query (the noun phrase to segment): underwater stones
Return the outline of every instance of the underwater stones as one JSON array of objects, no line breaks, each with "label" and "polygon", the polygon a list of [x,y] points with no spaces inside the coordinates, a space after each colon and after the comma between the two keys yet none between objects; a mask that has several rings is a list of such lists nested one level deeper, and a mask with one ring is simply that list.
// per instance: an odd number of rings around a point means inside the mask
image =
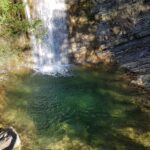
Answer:
[{"label": "underwater stones", "polygon": [[89,145],[85,143],[79,139],[71,139],[70,137],[66,136],[65,135],[62,139],[57,141],[53,143],[49,143],[46,148],[46,149],[61,150],[65,150],[69,149],[72,150],[70,149],[83,150],[93,150],[92,146]]},{"label": "underwater stones", "polygon": [[10,128],[0,128],[0,150],[13,150],[13,148],[16,148],[20,146],[21,142],[18,134],[14,128],[12,127],[8,127]]},{"label": "underwater stones", "polygon": [[130,139],[131,139],[137,143],[141,144],[142,145],[147,149],[149,149],[150,145],[150,141],[149,143],[150,139],[150,132],[145,132],[145,133],[141,131],[139,131],[131,127],[126,127],[128,128],[118,129],[117,128],[117,132],[118,132],[124,136],[129,138]]}]

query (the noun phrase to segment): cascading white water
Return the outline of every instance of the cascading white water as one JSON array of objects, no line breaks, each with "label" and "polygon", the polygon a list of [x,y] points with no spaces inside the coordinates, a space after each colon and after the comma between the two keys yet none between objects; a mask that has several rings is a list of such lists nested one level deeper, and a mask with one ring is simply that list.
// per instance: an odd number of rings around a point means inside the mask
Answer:
[{"label": "cascading white water", "polygon": [[[42,29],[46,30],[46,32],[42,38],[37,38],[34,33],[31,33],[31,39],[33,47],[33,52],[34,70],[35,70],[41,73],[48,74],[64,74],[67,72],[68,64],[67,49],[68,45],[67,34],[66,13],[66,11],[65,0],[32,0],[32,7],[33,5],[32,11],[32,15],[29,7],[28,0],[24,0],[25,5],[26,15],[28,17],[29,21],[32,21],[32,19],[37,19],[41,20],[42,25]],[[38,32],[37,30],[36,33]],[[41,32],[43,31],[38,31]]]}]

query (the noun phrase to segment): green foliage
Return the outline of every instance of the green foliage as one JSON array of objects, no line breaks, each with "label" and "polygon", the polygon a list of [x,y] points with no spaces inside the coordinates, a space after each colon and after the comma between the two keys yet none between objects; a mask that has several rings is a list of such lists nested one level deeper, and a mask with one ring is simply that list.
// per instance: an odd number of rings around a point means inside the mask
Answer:
[{"label": "green foliage", "polygon": [[38,37],[41,38],[45,32],[43,28],[40,20],[34,20],[31,22],[29,22],[27,18],[25,16],[25,5],[19,0],[17,2],[13,0],[0,0],[0,63],[7,62],[10,57],[13,57],[17,55],[21,52],[25,50],[29,50],[30,48],[30,43],[28,37],[26,33],[29,31],[33,33]]},{"label": "green foliage", "polygon": [[17,55],[21,52],[21,50],[25,49],[24,44],[25,46],[28,44],[25,44],[18,42],[22,35],[26,35],[27,32],[32,25],[29,23],[25,16],[24,5],[21,1],[15,2],[12,0],[0,0],[0,61],[2,64],[5,60],[5,62],[11,57],[13,57]]},{"label": "green foliage", "polygon": [[[17,2],[15,3],[10,0],[3,0],[1,1],[0,2],[0,27],[4,28],[3,29],[3,31],[0,31],[0,35],[7,36],[17,36],[30,30],[28,29],[31,29],[33,33],[34,32],[37,31],[34,29],[40,28],[42,32],[42,25],[40,20],[34,20],[31,22],[28,21],[25,16],[24,5],[22,2]],[[41,34],[37,36],[40,36],[44,33],[39,33]],[[37,34],[36,32],[35,34]]]},{"label": "green foliage", "polygon": [[28,32],[27,31],[30,26],[29,22],[26,20],[24,12],[24,5],[20,2],[15,3],[9,0],[1,0],[0,3],[0,26],[4,27],[3,28],[3,33],[2,31],[1,35],[6,35],[4,34],[11,35],[16,35],[24,32]]}]

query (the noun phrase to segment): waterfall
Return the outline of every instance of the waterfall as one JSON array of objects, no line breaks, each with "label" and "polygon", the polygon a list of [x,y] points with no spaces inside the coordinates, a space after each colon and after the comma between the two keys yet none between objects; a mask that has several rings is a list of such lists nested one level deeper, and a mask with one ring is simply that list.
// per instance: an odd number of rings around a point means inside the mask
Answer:
[{"label": "waterfall", "polygon": [[[65,0],[32,0],[32,12],[30,9],[29,5],[28,0],[24,0],[25,6],[26,15],[29,21],[32,22],[32,20],[40,19],[41,23],[42,24],[40,28],[35,29],[34,33],[31,33],[30,37],[32,42],[33,54],[33,63],[34,61],[33,69],[41,73],[45,74],[49,74],[53,75],[58,74],[64,74],[67,72],[69,64],[68,63],[67,51],[68,47],[67,32],[66,11],[66,9]],[[45,31],[44,35],[40,38],[35,35],[37,34],[41,34],[43,30],[44,31]]]}]

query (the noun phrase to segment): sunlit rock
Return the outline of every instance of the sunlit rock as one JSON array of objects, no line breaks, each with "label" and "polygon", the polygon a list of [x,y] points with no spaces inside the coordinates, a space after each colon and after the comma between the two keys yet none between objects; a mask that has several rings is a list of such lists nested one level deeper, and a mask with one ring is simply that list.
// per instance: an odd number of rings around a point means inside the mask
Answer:
[{"label": "sunlit rock", "polygon": [[[84,0],[80,1],[70,1],[72,2],[67,1],[68,9],[68,15],[69,19],[68,23],[69,31],[69,35],[70,39],[74,38],[74,41],[70,44],[77,45],[74,49],[72,53],[74,59],[78,58],[82,58],[81,62],[85,62],[85,61],[90,63],[94,57],[90,59],[88,57],[84,57],[84,59],[88,59],[83,61],[83,53],[79,52],[82,47],[86,47],[84,52],[86,56],[90,53],[89,51],[96,51],[101,58],[103,55],[100,50],[109,50],[113,55],[115,59],[114,59],[121,67],[126,68],[133,72],[137,74],[141,74],[144,76],[142,81],[144,86],[145,87],[149,88],[148,83],[149,85],[148,78],[150,71],[150,50],[149,52],[150,46],[150,40],[149,36],[150,30],[149,25],[150,27],[149,19],[150,21],[150,7],[149,2],[144,0],[138,1],[139,0],[131,1],[107,0],[97,1],[87,1]],[[80,21],[81,16],[88,19],[83,19],[83,21]],[[80,53],[82,55],[79,57]],[[100,52],[102,55],[100,56]]]},{"label": "sunlit rock", "polygon": [[9,150],[13,150],[13,149],[21,146],[21,141],[18,134],[14,128],[10,127],[11,128],[0,128],[0,149],[3,150],[7,149]]}]

